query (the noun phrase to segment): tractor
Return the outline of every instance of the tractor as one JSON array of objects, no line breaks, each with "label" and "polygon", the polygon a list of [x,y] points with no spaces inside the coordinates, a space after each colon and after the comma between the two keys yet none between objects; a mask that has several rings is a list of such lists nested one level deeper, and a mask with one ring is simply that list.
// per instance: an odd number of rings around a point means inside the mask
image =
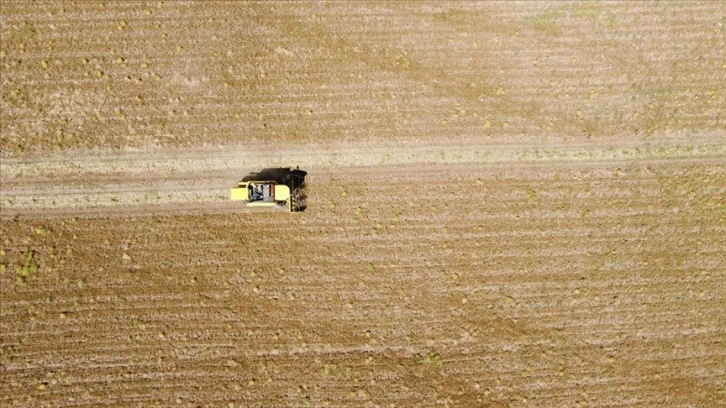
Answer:
[{"label": "tractor", "polygon": [[247,207],[273,207],[286,208],[291,212],[300,212],[305,210],[307,203],[305,179],[307,172],[301,170],[288,168],[265,168],[258,172],[252,172],[239,181],[236,187],[230,189],[230,200],[246,202]]}]

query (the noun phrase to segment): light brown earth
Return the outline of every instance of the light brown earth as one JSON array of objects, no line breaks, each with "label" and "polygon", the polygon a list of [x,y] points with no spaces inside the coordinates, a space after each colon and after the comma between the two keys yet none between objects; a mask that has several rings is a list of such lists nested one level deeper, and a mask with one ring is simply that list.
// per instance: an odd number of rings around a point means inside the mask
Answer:
[{"label": "light brown earth", "polygon": [[[0,121],[0,406],[258,406],[502,407],[597,406],[707,407],[726,405],[726,224],[725,39],[726,7],[723,2],[415,2],[355,3],[7,2],[0,3],[1,116]],[[299,165],[310,173],[307,212],[252,211],[227,200],[227,189],[246,173],[264,167]]]}]

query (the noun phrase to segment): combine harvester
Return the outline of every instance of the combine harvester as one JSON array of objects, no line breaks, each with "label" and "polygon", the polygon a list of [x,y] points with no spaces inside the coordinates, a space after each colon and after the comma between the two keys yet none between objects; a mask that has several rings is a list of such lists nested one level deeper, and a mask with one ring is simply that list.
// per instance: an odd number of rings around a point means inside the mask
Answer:
[{"label": "combine harvester", "polygon": [[231,188],[230,197],[232,201],[245,201],[248,207],[287,207],[290,212],[297,212],[304,211],[306,207],[305,180],[306,172],[298,169],[282,168],[266,168],[258,172],[252,172],[239,181],[237,187]]}]

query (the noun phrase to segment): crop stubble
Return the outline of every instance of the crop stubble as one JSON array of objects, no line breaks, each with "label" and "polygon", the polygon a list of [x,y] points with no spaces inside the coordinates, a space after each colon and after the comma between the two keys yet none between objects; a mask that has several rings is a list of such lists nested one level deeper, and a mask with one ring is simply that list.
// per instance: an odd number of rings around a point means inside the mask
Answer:
[{"label": "crop stubble", "polygon": [[723,129],[724,50],[723,5],[718,2],[653,4],[638,1],[606,4],[591,2],[520,4],[464,2],[422,4],[325,2],[288,5],[255,2],[234,7],[227,3],[81,2],[76,4],[8,2],[2,16],[3,115],[1,148],[3,154],[74,147],[179,146],[238,143],[307,143],[413,139],[422,143],[461,138],[511,142],[517,139],[545,141],[632,138],[646,140],[713,132]]},{"label": "crop stubble", "polygon": [[[709,405],[720,396],[723,354],[723,226],[721,220],[724,171],[694,163],[684,166],[607,164],[574,167],[435,165],[413,171],[322,173],[312,178],[311,209],[297,218],[227,209],[187,215],[165,210],[154,214],[59,218],[25,217],[5,221],[5,259],[17,259],[21,251],[34,250],[40,271],[23,286],[16,285],[12,272],[3,276],[4,401],[24,402],[26,397],[56,404],[75,398],[78,404],[169,401],[213,405],[232,402],[243,405],[364,404],[436,405],[438,400],[458,405],[537,404]],[[451,179],[444,187],[437,183],[447,170]],[[424,190],[431,192],[425,200],[414,197]]]},{"label": "crop stubble", "polygon": [[[224,3],[51,3],[42,5],[6,2],[2,16],[2,231],[0,403],[4,406],[172,405],[209,406],[713,406],[724,403],[725,345],[723,106],[723,5],[716,3],[491,3],[372,3],[362,7],[348,3],[255,3],[233,7]],[[217,195],[252,165],[285,164],[282,152],[289,152],[310,170],[310,207],[305,213],[253,212],[222,201]],[[15,268],[34,265],[22,280]]]}]

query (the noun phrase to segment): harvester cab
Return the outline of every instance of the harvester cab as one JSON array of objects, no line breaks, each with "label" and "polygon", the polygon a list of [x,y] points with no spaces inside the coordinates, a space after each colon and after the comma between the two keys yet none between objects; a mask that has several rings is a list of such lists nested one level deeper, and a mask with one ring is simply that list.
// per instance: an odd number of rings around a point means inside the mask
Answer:
[{"label": "harvester cab", "polygon": [[230,192],[230,198],[234,201],[244,201],[248,207],[285,207],[291,212],[297,212],[304,211],[306,207],[305,180],[306,172],[298,169],[282,168],[266,168],[258,172],[251,172],[240,181]]}]

